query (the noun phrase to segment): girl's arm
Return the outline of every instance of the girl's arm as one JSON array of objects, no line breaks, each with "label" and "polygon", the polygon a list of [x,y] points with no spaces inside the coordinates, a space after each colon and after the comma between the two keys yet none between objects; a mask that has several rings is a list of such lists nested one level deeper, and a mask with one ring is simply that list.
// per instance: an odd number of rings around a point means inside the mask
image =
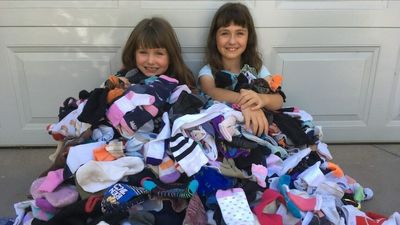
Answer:
[{"label": "girl's arm", "polygon": [[210,76],[201,76],[199,79],[201,89],[204,92],[208,95],[213,99],[219,101],[224,101],[232,104],[237,103],[238,103],[240,98],[240,94],[233,91],[228,90],[216,87],[215,84],[214,78]]},{"label": "girl's arm", "polygon": [[[208,95],[214,99],[220,101],[225,101],[231,103],[238,103],[240,99],[241,94],[233,91],[231,91],[216,87],[213,77],[207,76],[203,76],[199,78],[201,89]],[[253,133],[259,136],[263,133],[267,134],[269,125],[264,113],[260,108],[253,110],[249,108],[242,108],[242,112],[245,120],[245,124],[247,129],[252,129]],[[269,96],[265,97],[266,105],[272,104],[273,106],[275,101],[273,96],[273,102],[267,103]],[[264,99],[264,97],[261,98]]]},{"label": "girl's arm", "polygon": [[266,117],[265,114],[262,109],[251,110],[250,108],[241,109],[241,110],[245,120],[245,125],[247,129],[251,129],[253,133],[254,134],[258,136],[259,136],[264,133],[264,134],[268,134],[269,125]]},{"label": "girl's arm", "polygon": [[283,105],[283,97],[279,94],[259,94],[251,90],[242,89],[240,92],[240,96],[239,103],[238,103],[241,107],[242,108],[246,108],[251,107],[252,111],[253,110],[264,108],[270,110],[276,110],[280,109]]}]

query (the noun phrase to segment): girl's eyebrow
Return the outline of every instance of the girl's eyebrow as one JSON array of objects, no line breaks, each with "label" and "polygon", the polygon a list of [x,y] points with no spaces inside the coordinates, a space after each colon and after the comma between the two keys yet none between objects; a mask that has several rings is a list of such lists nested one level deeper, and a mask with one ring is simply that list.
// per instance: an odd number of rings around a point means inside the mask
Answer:
[{"label": "girl's eyebrow", "polygon": [[243,27],[239,29],[237,30],[239,31],[247,31],[248,29],[244,27]]},{"label": "girl's eyebrow", "polygon": [[[242,28],[240,28],[233,31],[247,31],[248,29],[244,27]],[[221,27],[220,29],[219,27],[219,31],[229,31],[229,29],[225,27]]]}]

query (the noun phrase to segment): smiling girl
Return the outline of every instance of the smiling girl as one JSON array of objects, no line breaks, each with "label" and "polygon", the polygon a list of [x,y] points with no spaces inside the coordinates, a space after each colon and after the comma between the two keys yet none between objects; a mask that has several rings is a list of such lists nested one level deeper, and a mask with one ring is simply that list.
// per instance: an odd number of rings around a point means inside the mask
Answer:
[{"label": "smiling girl", "polygon": [[[175,78],[182,84],[186,84],[189,88],[194,89],[195,87],[195,82],[193,74],[183,61],[180,44],[176,35],[171,25],[166,20],[156,17],[148,19],[144,19],[137,24],[127,41],[122,54],[122,60],[124,67],[124,71],[130,71],[136,68],[144,78],[153,76],[164,75]],[[133,83],[137,82],[135,79]]]},{"label": "smiling girl", "polygon": [[[255,28],[252,17],[247,7],[240,3],[226,3],[220,7],[214,16],[210,27],[207,44],[206,60],[208,64],[201,68],[198,76],[200,86],[203,92],[210,97],[215,100],[232,104],[238,104],[241,108],[245,121],[246,127],[252,130],[254,134],[260,135],[268,132],[268,122],[262,109],[272,110],[276,110],[282,107],[283,101],[283,97],[279,94],[263,94],[257,93],[251,90],[242,89],[238,92],[233,91],[233,87],[237,84],[237,78],[244,67],[250,68],[256,72],[255,76],[259,78],[265,78],[270,74],[267,68],[263,66],[260,54],[257,48],[257,38]],[[218,88],[215,81],[215,74],[221,71],[229,74],[233,84],[227,88]]]}]

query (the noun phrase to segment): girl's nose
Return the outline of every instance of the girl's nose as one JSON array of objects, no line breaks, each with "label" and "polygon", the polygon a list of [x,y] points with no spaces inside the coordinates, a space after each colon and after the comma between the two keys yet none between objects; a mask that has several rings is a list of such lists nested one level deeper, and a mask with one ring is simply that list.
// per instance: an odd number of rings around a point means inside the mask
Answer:
[{"label": "girl's nose", "polygon": [[153,54],[149,54],[147,60],[147,61],[149,64],[153,64],[154,62],[155,57],[154,56]]},{"label": "girl's nose", "polygon": [[229,42],[230,44],[234,44],[236,42],[236,38],[235,35],[230,35]]}]

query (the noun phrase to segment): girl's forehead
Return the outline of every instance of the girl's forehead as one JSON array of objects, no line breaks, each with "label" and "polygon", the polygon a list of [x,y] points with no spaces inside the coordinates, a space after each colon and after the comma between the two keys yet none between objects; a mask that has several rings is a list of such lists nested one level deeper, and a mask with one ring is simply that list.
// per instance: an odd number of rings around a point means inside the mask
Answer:
[{"label": "girl's forehead", "polygon": [[144,36],[139,37],[137,41],[137,44],[138,48],[160,48],[164,47],[163,43],[165,42],[159,37],[154,35],[142,35]]},{"label": "girl's forehead", "polygon": [[159,51],[163,51],[167,52],[167,49],[162,47],[152,47],[146,46],[148,47],[142,46],[140,46],[136,49],[141,50],[146,50]]},{"label": "girl's forehead", "polygon": [[240,25],[236,24],[232,22],[233,23],[227,24],[229,25],[219,27],[218,30],[228,30],[232,29],[237,30],[247,30],[247,27]]}]

